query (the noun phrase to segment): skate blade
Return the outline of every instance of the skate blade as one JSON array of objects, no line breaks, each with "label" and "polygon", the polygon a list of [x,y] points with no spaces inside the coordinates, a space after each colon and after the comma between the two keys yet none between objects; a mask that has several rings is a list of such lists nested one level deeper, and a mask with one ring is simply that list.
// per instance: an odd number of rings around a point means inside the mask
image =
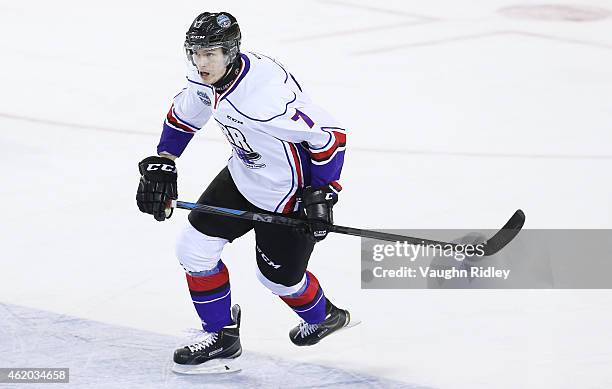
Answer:
[{"label": "skate blade", "polygon": [[353,315],[349,313],[349,321],[343,328],[345,329],[354,327],[361,323],[361,320]]},{"label": "skate blade", "polygon": [[235,373],[241,371],[240,367],[236,366],[235,361],[231,359],[219,359],[196,365],[184,365],[173,363],[172,371],[179,374],[192,375],[220,374]]},{"label": "skate blade", "polygon": [[354,319],[352,317],[348,324],[347,324],[342,328],[351,328],[356,326],[361,323],[361,320],[357,319]]}]

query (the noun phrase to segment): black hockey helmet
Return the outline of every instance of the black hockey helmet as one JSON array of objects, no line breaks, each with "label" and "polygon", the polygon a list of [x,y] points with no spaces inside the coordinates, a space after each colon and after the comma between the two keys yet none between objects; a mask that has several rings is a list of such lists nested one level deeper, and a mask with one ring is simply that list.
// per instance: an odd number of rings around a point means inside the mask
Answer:
[{"label": "black hockey helmet", "polygon": [[193,63],[193,53],[197,50],[205,48],[214,48],[221,47],[228,56],[228,64],[234,61],[234,60],[239,53],[241,40],[241,32],[236,18],[227,12],[211,13],[207,11],[197,16],[187,31],[184,46],[188,59]]}]

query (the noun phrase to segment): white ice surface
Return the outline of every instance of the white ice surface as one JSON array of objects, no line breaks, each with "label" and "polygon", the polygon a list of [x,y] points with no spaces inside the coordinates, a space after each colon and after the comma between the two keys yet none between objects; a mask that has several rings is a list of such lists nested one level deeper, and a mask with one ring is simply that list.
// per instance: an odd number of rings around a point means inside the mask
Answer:
[{"label": "white ice surface", "polygon": [[[51,366],[55,368],[69,368],[69,382],[58,387],[79,388],[176,388],[224,388],[249,389],[277,387],[302,388],[312,387],[355,388],[374,388],[395,387],[409,389],[429,389],[420,385],[411,385],[357,372],[346,371],[330,366],[293,361],[280,357],[248,351],[243,352],[240,358],[226,362],[239,371],[223,374],[192,375],[176,374],[171,370],[173,363],[170,357],[173,349],[184,346],[184,339],[142,330],[107,324],[60,314],[7,304],[0,304],[0,334],[5,339],[0,345],[0,364],[4,367],[16,367],[24,361],[16,361],[15,355],[26,361],[30,367]],[[20,388],[22,384],[3,384],[2,388]]]},{"label": "white ice surface", "polygon": [[[334,219],[340,224],[366,228],[496,228],[518,207],[527,212],[527,228],[612,228],[612,184],[612,18],[591,22],[521,20],[502,16],[497,10],[515,3],[498,0],[479,1],[373,2],[353,0],[313,1],[201,2],[113,1],[97,2],[54,1],[0,1],[0,147],[2,151],[0,301],[170,336],[197,324],[181,269],[173,256],[173,239],[187,216],[181,212],[162,224],[138,212],[134,199],[138,176],[136,162],[153,153],[170,99],[182,86],[184,78],[181,43],[188,23],[203,8],[228,10],[238,17],[244,34],[243,47],[271,54],[286,64],[313,97],[344,122],[350,133],[342,184],[345,188]],[[364,323],[310,349],[296,349],[287,339],[287,330],[297,322],[292,312],[255,280],[253,236],[249,235],[227,248],[223,256],[231,271],[233,300],[243,307],[243,343],[247,352],[297,364],[314,364],[431,388],[612,388],[611,291],[360,290],[359,239],[335,235],[317,246],[310,265],[335,303],[352,309]],[[223,166],[230,150],[216,127],[208,125],[178,161],[180,198],[193,201]],[[612,9],[612,1],[596,0],[582,4]],[[14,363],[28,365],[27,355],[18,355]],[[315,373],[305,385],[323,384]]]}]

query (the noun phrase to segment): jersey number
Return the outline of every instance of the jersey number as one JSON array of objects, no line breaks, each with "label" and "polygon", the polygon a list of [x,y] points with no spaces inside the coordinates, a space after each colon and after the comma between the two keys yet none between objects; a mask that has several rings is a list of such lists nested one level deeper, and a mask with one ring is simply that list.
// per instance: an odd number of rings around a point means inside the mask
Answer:
[{"label": "jersey number", "polygon": [[309,116],[297,109],[296,108],[296,112],[291,119],[294,121],[298,121],[299,119],[303,119],[306,124],[311,128],[313,127],[315,123],[314,122]]}]

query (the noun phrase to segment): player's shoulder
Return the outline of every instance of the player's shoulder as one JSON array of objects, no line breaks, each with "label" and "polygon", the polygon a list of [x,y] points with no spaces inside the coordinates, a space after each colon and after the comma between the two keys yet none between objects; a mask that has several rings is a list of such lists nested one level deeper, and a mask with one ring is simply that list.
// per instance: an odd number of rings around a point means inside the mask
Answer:
[{"label": "player's shoulder", "polygon": [[252,71],[252,76],[256,76],[255,79],[262,84],[286,84],[289,78],[289,74],[284,65],[273,57],[261,53],[248,51],[250,52],[241,53],[243,60],[248,61],[249,71]]},{"label": "player's shoulder", "polygon": [[238,85],[226,98],[231,105],[245,117],[258,121],[268,121],[287,112],[288,106],[299,98],[301,94],[290,74],[283,65],[272,57],[259,53],[251,52],[241,53],[244,65],[242,72],[238,79]]}]

